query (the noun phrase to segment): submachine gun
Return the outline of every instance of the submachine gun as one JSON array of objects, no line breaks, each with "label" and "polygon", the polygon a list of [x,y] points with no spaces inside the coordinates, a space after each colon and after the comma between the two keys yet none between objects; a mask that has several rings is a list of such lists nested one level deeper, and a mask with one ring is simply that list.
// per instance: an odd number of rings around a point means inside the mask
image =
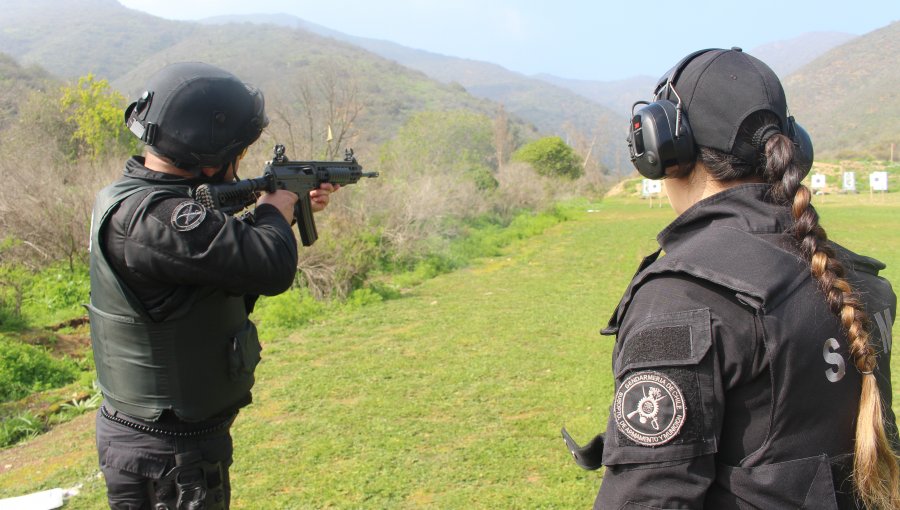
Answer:
[{"label": "submachine gun", "polygon": [[295,207],[294,215],[303,246],[311,246],[318,238],[312,210],[309,192],[320,187],[324,182],[344,186],[355,183],[364,177],[369,178],[379,177],[377,172],[364,172],[354,156],[352,149],[346,149],[344,161],[291,161],[286,158],[284,145],[279,144],[274,147],[274,158],[267,162],[262,176],[230,183],[199,185],[194,192],[194,199],[206,207],[220,210],[228,214],[234,214],[253,204],[261,191],[272,192],[282,188],[298,195],[299,199]]}]

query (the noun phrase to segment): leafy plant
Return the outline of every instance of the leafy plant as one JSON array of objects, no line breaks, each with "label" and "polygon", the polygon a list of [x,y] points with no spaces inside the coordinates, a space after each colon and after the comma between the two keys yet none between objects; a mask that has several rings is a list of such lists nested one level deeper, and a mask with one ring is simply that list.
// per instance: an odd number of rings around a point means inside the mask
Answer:
[{"label": "leafy plant", "polygon": [[28,287],[23,307],[25,313],[30,317],[33,322],[44,325],[49,325],[76,316],[85,314],[82,305],[89,300],[90,282],[88,266],[82,263],[71,268],[66,264],[57,264],[35,274]]},{"label": "leafy plant", "polygon": [[453,175],[464,176],[478,183],[481,189],[492,187],[483,172],[496,166],[492,135],[492,120],[485,115],[460,110],[456,111],[427,111],[414,114],[398,132],[394,139],[383,146],[381,165],[392,168],[395,173],[405,177],[410,175],[436,173],[448,177]]},{"label": "leafy plant", "polygon": [[4,337],[0,337],[0,402],[15,400],[28,395],[33,392],[60,387],[75,380],[78,375],[78,369],[76,364],[68,358],[56,359],[45,349],[9,339]]},{"label": "leafy plant", "polygon": [[0,422],[0,448],[6,447],[21,441],[35,437],[45,430],[45,423],[38,417],[30,412],[26,412]]},{"label": "leafy plant", "polygon": [[104,155],[132,152],[137,152],[138,140],[129,133],[122,121],[122,113],[125,102],[124,96],[113,90],[105,79],[96,79],[92,73],[80,78],[76,84],[63,87],[59,106],[66,116],[65,120],[77,126],[71,138],[91,160],[95,160]]},{"label": "leafy plant", "polygon": [[325,309],[325,304],[315,299],[310,293],[308,289],[298,288],[293,288],[277,296],[261,298],[257,303],[253,316],[255,321],[260,328],[279,330],[290,330],[301,326],[322,315]]},{"label": "leafy plant", "polygon": [[539,174],[551,177],[556,176],[575,179],[584,174],[578,157],[574,150],[569,146],[558,136],[551,136],[542,138],[527,144],[516,151],[511,158],[515,161],[530,163]]},{"label": "leafy plant", "polygon": [[102,393],[96,383],[94,386],[94,391],[89,398],[79,400],[77,399],[73,399],[61,405],[61,408],[69,410],[77,414],[81,414],[90,410],[97,409],[100,405],[103,399]]}]

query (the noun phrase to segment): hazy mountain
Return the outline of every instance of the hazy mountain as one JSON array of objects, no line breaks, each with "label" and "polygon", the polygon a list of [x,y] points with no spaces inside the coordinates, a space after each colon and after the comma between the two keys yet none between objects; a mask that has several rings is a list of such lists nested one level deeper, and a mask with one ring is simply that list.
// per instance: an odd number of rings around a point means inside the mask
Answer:
[{"label": "hazy mountain", "polygon": [[625,119],[629,118],[632,106],[636,100],[649,100],[657,78],[648,76],[639,76],[623,80],[609,81],[578,80],[559,77],[547,74],[539,74],[534,77],[573,91],[618,113]]},{"label": "hazy mountain", "polygon": [[37,66],[23,67],[10,56],[0,53],[0,130],[9,125],[16,117],[22,104],[28,97],[31,92],[45,89],[57,85],[49,73]]},{"label": "hazy mountain", "polygon": [[[39,62],[57,76],[71,78],[93,72],[97,77],[109,79],[113,86],[128,97],[135,97],[150,74],[171,61],[200,60],[226,68],[264,90],[273,127],[292,123],[294,132],[305,130],[306,120],[300,88],[306,83],[320,101],[322,93],[320,80],[328,78],[340,83],[339,93],[355,92],[354,101],[363,106],[354,124],[361,138],[353,141],[355,147],[381,143],[390,138],[412,113],[423,110],[465,109],[493,116],[498,105],[471,96],[459,87],[440,83],[420,73],[347,43],[299,29],[265,29],[249,23],[218,26],[164,20],[125,8],[113,0],[31,0],[17,3],[0,18],[0,51],[11,52],[21,63]],[[61,30],[59,19],[65,19],[65,30]]]},{"label": "hazy mountain", "polygon": [[595,148],[606,166],[628,172],[632,169],[623,162],[622,141],[627,120],[624,110],[614,111],[603,104],[551,83],[514,72],[492,63],[448,56],[411,48],[387,41],[352,36],[288,15],[255,15],[251,16],[225,16],[210,18],[202,22],[214,24],[239,21],[299,28],[353,44],[412,69],[421,71],[431,78],[447,84],[458,84],[472,95],[503,104],[507,111],[533,124],[541,131],[567,137],[578,136],[586,143],[595,140]]},{"label": "hazy mountain", "polygon": [[419,73],[348,44],[301,30],[261,30],[258,24],[228,24],[227,29],[217,26],[203,26],[179,42],[145,58],[113,84],[131,96],[138,94],[147,76],[167,62],[187,60],[201,60],[230,70],[264,91],[270,118],[293,122],[295,131],[303,129],[306,114],[302,88],[306,86],[318,98],[332,91],[324,90],[325,82],[334,83],[336,95],[356,94],[353,102],[363,106],[355,124],[364,144],[376,144],[388,140],[409,116],[417,111],[465,109],[493,116],[497,105],[468,95],[464,90],[434,81]]},{"label": "hazy mountain", "polygon": [[[464,108],[492,115],[500,102],[513,117],[528,121],[545,133],[559,134],[581,149],[592,143],[606,165],[629,172],[622,141],[631,103],[648,97],[654,78],[641,77],[613,82],[595,82],[546,76],[528,77],[491,63],[451,57],[405,47],[391,42],[355,37],[287,15],[244,16],[206,20],[213,26],[192,22],[169,21],[125,8],[114,0],[21,0],[6,4],[0,22],[0,51],[11,55],[25,67],[39,65],[59,77],[71,78],[91,72],[110,81],[128,96],[135,94],[148,74],[165,63],[177,60],[203,60],[231,69],[262,87],[271,106],[280,109],[281,116],[301,122],[302,106],[298,98],[298,84],[330,73],[357,88],[364,106],[357,124],[371,142],[387,139],[410,114],[419,110]],[[814,34],[757,48],[752,51],[782,72],[820,55],[784,80],[793,112],[813,135],[819,155],[884,153],[897,133],[900,103],[897,96],[897,23],[834,47],[848,34]],[[221,23],[242,20],[222,28]]]},{"label": "hazy mountain", "polygon": [[811,32],[789,40],[778,41],[759,46],[747,52],[763,61],[773,69],[779,77],[784,78],[814,60],[828,51],[849,41],[856,37],[852,34],[840,32]]},{"label": "hazy mountain", "polygon": [[784,82],[791,111],[812,137],[818,157],[877,157],[886,160],[889,156],[891,143],[900,143],[900,96],[897,85],[900,78],[900,22],[894,22],[884,28],[865,34],[829,51],[786,78]]},{"label": "hazy mountain", "polygon": [[0,51],[10,54],[24,64],[36,64],[61,77],[70,78],[90,73],[112,79],[124,73],[143,57],[167,47],[189,35],[197,26],[196,24],[166,20],[124,7],[115,0],[28,0],[22,1],[4,2],[3,14],[0,18]]},{"label": "hazy mountain", "polygon": [[[770,65],[780,77],[784,77],[828,51],[856,37],[852,34],[836,32],[815,32],[802,35],[796,38],[766,44],[753,49],[750,53]],[[627,117],[634,102],[638,100],[647,100],[658,77],[646,76],[638,76],[623,80],[609,81],[576,80],[545,74],[540,74],[535,77],[561,87],[567,88],[620,114]],[[660,74],[667,70],[661,69]]]}]

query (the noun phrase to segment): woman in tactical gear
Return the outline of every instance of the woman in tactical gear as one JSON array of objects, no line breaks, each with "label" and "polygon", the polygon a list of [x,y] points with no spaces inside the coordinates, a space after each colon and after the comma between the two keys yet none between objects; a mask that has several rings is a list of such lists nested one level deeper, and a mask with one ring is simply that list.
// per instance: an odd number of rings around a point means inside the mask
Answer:
[{"label": "woman in tactical gear", "polygon": [[643,261],[604,333],[616,335],[613,368],[617,384],[606,431],[582,449],[563,433],[580,466],[590,469],[607,466],[594,508],[874,508],[900,509],[900,475],[896,454],[898,440],[891,400],[889,353],[897,299],[888,282],[876,275],[885,265],[828,241],[803,179],[812,165],[810,138],[789,114],[779,78],[762,62],[736,48],[729,50],[703,50],[687,56],[658,82],[653,101],[636,103],[628,140],[634,164],[646,178],[664,178],[670,202],[679,216],[657,236],[661,249]]},{"label": "woman in tactical gear", "polygon": [[[91,283],[90,322],[95,363],[104,400],[96,420],[99,461],[106,480],[109,506],[115,509],[228,509],[230,497],[229,471],[233,449],[229,430],[240,408],[249,404],[261,347],[249,316],[258,295],[277,295],[290,287],[296,274],[297,244],[290,226],[298,196],[284,189],[260,196],[252,218],[238,219],[206,208],[192,199],[192,190],[201,183],[232,181],[247,148],[258,139],[267,122],[262,94],[224,70],[202,63],[178,63],[165,67],[152,76],[143,95],[124,112],[127,127],[146,144],[144,157],[133,157],[126,163],[123,177],[98,193],[93,212],[90,261]],[[329,185],[310,193],[313,211],[324,209],[334,188]]]}]

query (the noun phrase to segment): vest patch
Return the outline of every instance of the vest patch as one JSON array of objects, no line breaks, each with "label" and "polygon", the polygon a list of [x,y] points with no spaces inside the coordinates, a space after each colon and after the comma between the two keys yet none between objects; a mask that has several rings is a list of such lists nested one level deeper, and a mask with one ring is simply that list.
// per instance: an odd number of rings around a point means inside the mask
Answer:
[{"label": "vest patch", "polygon": [[206,216],[206,209],[195,201],[184,201],[174,208],[171,218],[171,225],[178,231],[189,231],[194,229],[202,223]]},{"label": "vest patch", "polygon": [[632,374],[623,380],[616,393],[613,408],[613,414],[619,431],[636,443],[643,446],[657,446],[665,444],[676,438],[685,422],[686,414],[685,400],[681,390],[675,382],[664,374],[654,371],[640,371]]}]

